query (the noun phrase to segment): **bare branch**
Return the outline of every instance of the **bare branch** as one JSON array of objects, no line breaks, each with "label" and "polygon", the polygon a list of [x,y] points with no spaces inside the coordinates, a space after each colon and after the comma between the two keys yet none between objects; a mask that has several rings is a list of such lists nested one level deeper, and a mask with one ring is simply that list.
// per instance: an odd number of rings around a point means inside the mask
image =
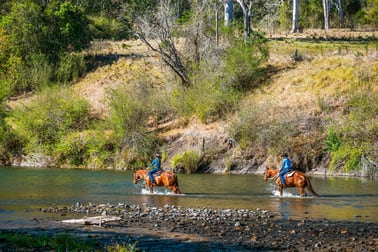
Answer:
[{"label": "bare branch", "polygon": [[172,8],[167,1],[162,0],[161,4],[156,12],[150,12],[148,16],[143,18],[139,16],[136,20],[137,29],[136,33],[140,40],[149,48],[160,55],[164,63],[168,65],[179,77],[181,79],[184,86],[189,86],[189,79],[187,75],[187,70],[182,61],[182,56],[177,49],[173,38],[173,34],[176,30],[175,23],[175,16]]}]

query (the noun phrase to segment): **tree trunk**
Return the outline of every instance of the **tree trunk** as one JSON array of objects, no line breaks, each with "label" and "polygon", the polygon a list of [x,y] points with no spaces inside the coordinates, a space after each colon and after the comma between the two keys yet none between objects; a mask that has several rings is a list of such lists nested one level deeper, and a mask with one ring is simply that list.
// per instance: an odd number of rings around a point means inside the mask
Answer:
[{"label": "tree trunk", "polygon": [[293,0],[293,13],[292,28],[292,32],[294,33],[298,32],[298,0]]},{"label": "tree trunk", "polygon": [[245,37],[249,37],[250,36],[251,28],[250,24],[252,13],[252,5],[253,1],[251,0],[249,0],[248,7],[246,1],[242,0],[237,0],[237,1],[241,7],[243,12],[244,26],[244,31]]},{"label": "tree trunk", "polygon": [[323,0],[323,4],[324,16],[324,29],[327,30],[329,29],[329,0]]},{"label": "tree trunk", "polygon": [[225,26],[226,26],[230,25],[233,21],[234,17],[233,2],[232,0],[225,0],[224,3],[224,22]]},{"label": "tree trunk", "polygon": [[338,0],[338,5],[337,3],[339,15],[340,27],[340,28],[344,28],[344,17],[342,5],[342,1],[340,0]]},{"label": "tree trunk", "polygon": [[219,31],[218,16],[218,5],[216,0],[215,2],[215,17],[216,33],[216,44],[217,48],[219,44]]}]

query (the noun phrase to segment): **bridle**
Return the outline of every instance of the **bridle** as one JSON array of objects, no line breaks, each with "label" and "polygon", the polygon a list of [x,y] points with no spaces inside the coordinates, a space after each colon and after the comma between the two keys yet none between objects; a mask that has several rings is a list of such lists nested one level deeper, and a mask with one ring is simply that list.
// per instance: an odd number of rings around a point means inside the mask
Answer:
[{"label": "bridle", "polygon": [[140,174],[134,173],[134,182],[135,184],[139,182],[139,181],[143,179],[143,178]]}]

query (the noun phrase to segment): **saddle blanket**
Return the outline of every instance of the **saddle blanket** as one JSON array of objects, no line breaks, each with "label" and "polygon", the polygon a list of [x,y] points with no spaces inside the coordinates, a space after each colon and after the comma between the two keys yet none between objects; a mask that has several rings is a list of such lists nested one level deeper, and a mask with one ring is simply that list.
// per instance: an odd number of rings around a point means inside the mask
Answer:
[{"label": "saddle blanket", "polygon": [[290,177],[293,176],[296,171],[294,170],[292,171],[288,171],[290,172],[286,173],[286,177]]},{"label": "saddle blanket", "polygon": [[156,172],[154,173],[153,174],[154,177],[159,176],[163,173],[163,170],[161,169]]}]

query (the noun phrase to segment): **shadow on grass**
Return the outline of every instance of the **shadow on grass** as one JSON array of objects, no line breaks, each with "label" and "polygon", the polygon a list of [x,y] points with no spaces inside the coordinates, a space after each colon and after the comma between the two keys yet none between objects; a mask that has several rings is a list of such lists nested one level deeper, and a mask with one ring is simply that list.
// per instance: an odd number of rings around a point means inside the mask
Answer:
[{"label": "shadow on grass", "polygon": [[194,241],[187,239],[163,238],[158,236],[148,235],[138,235],[104,230],[104,231],[53,228],[49,229],[29,228],[21,228],[23,229],[0,230],[0,251],[97,251],[177,251],[184,251],[188,252],[195,251],[252,251],[267,251],[267,248],[255,248],[246,246],[239,244],[225,244],[221,239],[218,241]]}]

